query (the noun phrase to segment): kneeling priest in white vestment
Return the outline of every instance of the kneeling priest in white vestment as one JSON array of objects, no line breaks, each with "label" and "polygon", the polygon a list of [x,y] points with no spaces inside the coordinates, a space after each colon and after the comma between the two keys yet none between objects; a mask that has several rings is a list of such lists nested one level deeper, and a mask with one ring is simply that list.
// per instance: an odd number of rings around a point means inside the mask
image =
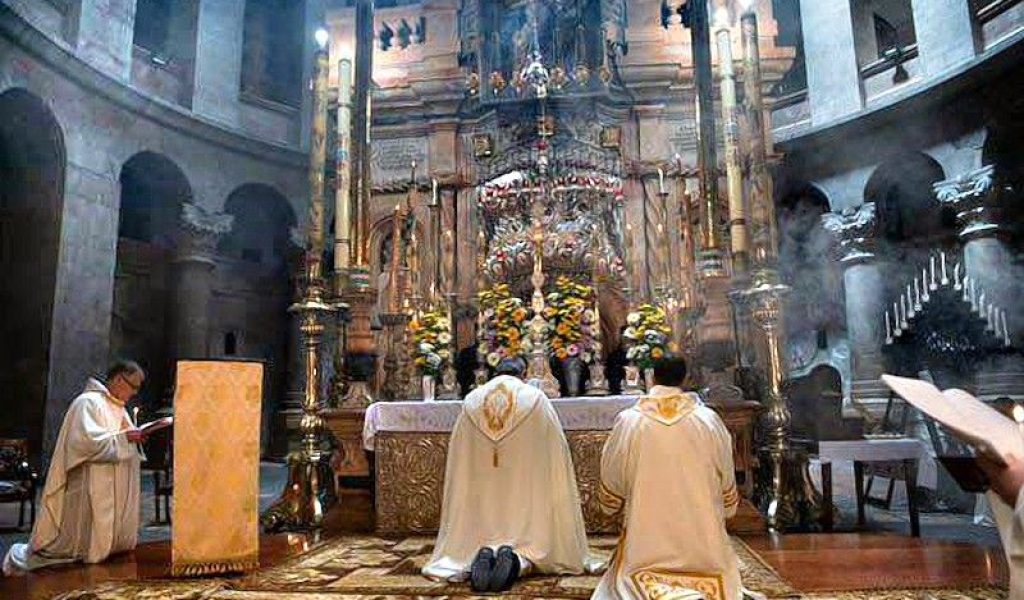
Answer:
[{"label": "kneeling priest in white vestment", "polygon": [[623,512],[623,532],[608,569],[594,593],[593,599],[632,599],[699,594],[710,600],[738,600],[742,594],[738,560],[727,535],[725,519],[735,514],[739,501],[734,472],[731,436],[720,417],[694,393],[681,391],[687,368],[682,358],[671,356],[658,361],[654,368],[654,385],[647,396],[619,415],[602,453],[600,499],[603,509],[610,513]]},{"label": "kneeling priest in white vestment", "polygon": [[108,370],[105,384],[91,378],[82,393],[72,403],[64,419],[54,450],[41,501],[42,505],[28,544],[14,544],[5,558],[3,568],[5,574],[68,562],[98,563],[115,553],[131,550],[136,546],[139,523],[140,453],[137,443],[145,437],[135,426],[124,405],[135,396],[144,381],[144,372],[135,362],[117,362]]},{"label": "kneeling priest in white vestment", "polygon": [[467,395],[452,433],[448,450],[440,528],[433,555],[422,571],[426,576],[453,581],[469,579],[476,592],[508,590],[518,576],[533,572],[553,574],[580,574],[588,567],[588,549],[581,505],[568,445],[554,408],[543,392],[519,379],[525,369],[521,359],[502,361],[496,377]]}]

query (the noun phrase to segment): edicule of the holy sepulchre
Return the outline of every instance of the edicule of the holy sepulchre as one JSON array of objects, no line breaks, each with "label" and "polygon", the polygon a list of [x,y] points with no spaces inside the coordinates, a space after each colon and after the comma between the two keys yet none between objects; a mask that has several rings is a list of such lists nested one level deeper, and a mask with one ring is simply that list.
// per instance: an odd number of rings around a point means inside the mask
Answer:
[{"label": "edicule of the holy sepulchre", "polygon": [[3,598],[197,598],[229,600],[510,595],[529,598],[754,599],[1023,598],[1024,368],[1021,307],[1024,2],[1013,0],[1,0],[0,22],[0,322],[0,506]]}]

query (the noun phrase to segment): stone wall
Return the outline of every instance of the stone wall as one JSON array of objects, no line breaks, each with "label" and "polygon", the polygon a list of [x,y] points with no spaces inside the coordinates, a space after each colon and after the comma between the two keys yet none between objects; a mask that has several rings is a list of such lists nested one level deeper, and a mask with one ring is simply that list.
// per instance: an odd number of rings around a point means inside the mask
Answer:
[{"label": "stone wall", "polygon": [[[243,183],[263,183],[283,193],[297,214],[303,214],[306,188],[305,158],[299,151],[261,141],[199,119],[187,112],[156,102],[126,86],[123,79],[90,68],[73,55],[74,49],[41,33],[4,4],[0,6],[0,92],[20,87],[43,99],[62,128],[66,150],[66,174],[60,250],[57,268],[46,414],[46,449],[51,445],[66,407],[86,378],[102,369],[109,356],[119,205],[118,179],[122,164],[143,149],[161,154],[177,164],[190,183],[194,202],[212,211],[220,211],[229,193]],[[113,65],[116,53],[101,53],[97,47],[90,60]]]}]

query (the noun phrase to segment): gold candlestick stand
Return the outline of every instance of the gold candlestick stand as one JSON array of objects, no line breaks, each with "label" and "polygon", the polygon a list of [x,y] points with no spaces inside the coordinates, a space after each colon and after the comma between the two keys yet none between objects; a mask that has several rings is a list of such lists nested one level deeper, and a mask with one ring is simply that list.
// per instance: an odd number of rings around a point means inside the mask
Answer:
[{"label": "gold candlestick stand", "polygon": [[385,378],[382,391],[384,398],[393,401],[401,399],[408,388],[402,380],[402,359],[398,346],[402,345],[402,336],[410,320],[410,315],[403,312],[388,312],[380,315],[381,322],[387,330],[388,343],[384,360]]},{"label": "gold candlestick stand", "polygon": [[[438,398],[445,399],[457,399],[459,396],[459,389],[456,372],[454,366],[454,360],[455,356],[452,350],[450,341],[449,350],[449,358],[445,363],[441,378],[440,385],[438,389]],[[449,323],[449,335],[453,342],[455,338],[454,321],[453,317],[457,294],[448,292],[445,296],[446,315]]]},{"label": "gold candlestick stand", "polygon": [[322,319],[334,309],[324,301],[319,258],[310,256],[305,292],[301,301],[288,308],[300,316],[305,370],[305,383],[300,430],[303,436],[301,450],[288,458],[289,474],[288,483],[280,498],[260,517],[266,531],[299,530],[319,530],[322,525],[325,506],[329,505],[333,494],[332,486],[325,484],[331,481],[330,469],[322,449],[323,422],[320,412],[323,407],[320,391],[320,350],[324,328]]}]

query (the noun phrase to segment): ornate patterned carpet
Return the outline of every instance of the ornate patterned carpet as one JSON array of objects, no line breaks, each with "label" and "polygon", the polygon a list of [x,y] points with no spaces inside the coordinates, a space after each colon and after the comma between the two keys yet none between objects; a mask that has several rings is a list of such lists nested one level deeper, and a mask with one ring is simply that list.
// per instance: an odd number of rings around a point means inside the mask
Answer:
[{"label": "ornate patterned carpet", "polygon": [[[332,540],[279,566],[262,570],[248,576],[230,579],[180,580],[109,583],[93,589],[73,591],[58,596],[56,600],[389,600],[393,598],[470,598],[472,593],[466,585],[430,581],[418,573],[432,551],[433,538],[415,538],[388,540],[375,537],[346,537]],[[740,560],[743,582],[747,588],[771,598],[858,600],[1003,600],[1007,592],[993,588],[962,590],[896,590],[803,594],[794,589],[743,542],[734,538],[733,543]],[[506,597],[571,600],[589,598],[599,578],[595,576],[527,578],[519,582]],[[593,538],[590,545],[596,554],[608,556],[615,543],[615,538]]]}]

